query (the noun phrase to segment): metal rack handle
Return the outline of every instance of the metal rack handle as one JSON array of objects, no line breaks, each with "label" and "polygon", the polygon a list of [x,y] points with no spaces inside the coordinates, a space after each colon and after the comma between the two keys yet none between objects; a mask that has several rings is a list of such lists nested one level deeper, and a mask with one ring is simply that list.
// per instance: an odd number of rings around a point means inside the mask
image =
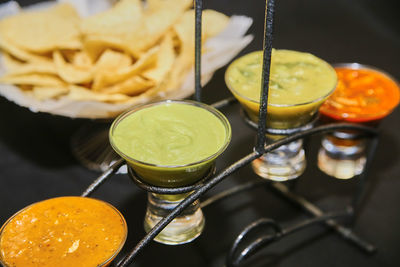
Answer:
[{"label": "metal rack handle", "polygon": [[[334,218],[346,216],[350,216],[351,214],[348,210],[339,212],[329,213],[312,219],[308,219],[293,226],[283,229],[280,224],[273,220],[268,218],[263,218],[256,221],[251,224],[244,229],[239,235],[233,244],[227,258],[227,262],[226,263],[228,267],[234,267],[238,266],[246,259],[253,255],[262,248],[264,248],[276,241],[280,240],[282,238],[312,225],[330,220]],[[250,232],[256,229],[262,227],[267,227],[267,229],[272,229],[274,232],[271,234],[258,237],[246,246],[238,253],[239,247],[244,239],[248,236]],[[236,258],[236,254],[238,254]]]},{"label": "metal rack handle", "polygon": [[[264,245],[268,244],[278,239],[282,236],[283,232],[282,227],[275,220],[268,218],[262,218],[247,226],[238,236],[235,240],[229,252],[227,260],[227,266],[236,266],[256,250],[260,248]],[[237,258],[234,258],[238,250],[240,245],[244,242],[247,236],[252,232],[262,227],[268,229],[272,229],[273,233],[265,236],[259,237],[243,249],[239,254]]]}]

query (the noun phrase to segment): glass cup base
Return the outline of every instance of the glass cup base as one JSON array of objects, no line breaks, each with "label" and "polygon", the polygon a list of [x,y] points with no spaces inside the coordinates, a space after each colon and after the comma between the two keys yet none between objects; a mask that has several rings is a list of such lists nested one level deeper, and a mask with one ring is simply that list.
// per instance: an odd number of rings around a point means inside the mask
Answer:
[{"label": "glass cup base", "polygon": [[281,182],[291,180],[297,178],[304,172],[306,165],[305,153],[302,147],[302,140],[298,140],[285,145],[280,147],[271,152],[265,154],[252,162],[252,167],[255,173],[261,177],[267,179],[274,181]]},{"label": "glass cup base", "polygon": [[320,170],[329,175],[335,178],[340,179],[350,179],[362,173],[363,170],[366,163],[366,158],[367,157],[363,156],[357,159],[338,159],[330,157],[328,153],[323,149],[321,149],[318,154],[318,166]]},{"label": "glass cup base", "polygon": [[[154,241],[164,244],[171,245],[178,245],[188,243],[199,237],[204,228],[205,220],[201,209],[200,208],[200,202],[197,200],[186,209],[160,232],[155,238]],[[158,222],[169,214],[182,200],[188,196],[188,194],[172,195],[162,195],[160,194],[148,193],[148,205],[144,223],[145,232],[149,232]]]},{"label": "glass cup base", "polygon": [[[344,138],[346,133],[336,132],[333,134],[324,136],[322,140],[322,145],[318,154],[318,166],[321,171],[337,179],[350,179],[362,173],[366,163],[365,147],[366,147],[365,141],[361,139],[348,139]],[[344,137],[338,138],[343,135]]]}]

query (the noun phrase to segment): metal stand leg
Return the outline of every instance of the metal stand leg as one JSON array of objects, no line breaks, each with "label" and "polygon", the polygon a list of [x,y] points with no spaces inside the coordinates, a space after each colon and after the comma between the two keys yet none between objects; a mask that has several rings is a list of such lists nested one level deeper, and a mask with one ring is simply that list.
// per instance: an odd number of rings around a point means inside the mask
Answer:
[{"label": "metal stand leg", "polygon": [[[278,183],[273,183],[270,187],[275,191],[282,195],[285,199],[289,200],[302,208],[307,212],[312,215],[316,217],[324,216],[325,214],[322,210],[315,205],[308,201],[304,198],[290,191],[285,185]],[[376,251],[376,247],[358,236],[350,229],[340,224],[332,219],[330,219],[323,222],[338,233],[345,239],[349,241],[355,245],[363,251],[367,253],[372,253]],[[349,214],[354,216],[354,211],[351,209],[349,209]]]}]

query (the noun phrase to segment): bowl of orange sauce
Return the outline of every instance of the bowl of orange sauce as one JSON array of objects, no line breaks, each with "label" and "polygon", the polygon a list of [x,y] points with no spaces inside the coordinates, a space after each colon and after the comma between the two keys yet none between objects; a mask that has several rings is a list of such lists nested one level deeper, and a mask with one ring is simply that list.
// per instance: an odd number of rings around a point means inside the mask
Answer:
[{"label": "bowl of orange sauce", "polygon": [[334,65],[338,78],[338,83],[334,92],[324,103],[320,108],[320,112],[324,115],[332,119],[342,121],[357,123],[364,123],[375,122],[380,120],[391,113],[400,101],[400,88],[398,83],[390,75],[383,71],[373,67],[356,63],[344,63]]},{"label": "bowl of orange sauce", "polygon": [[51,266],[64,267],[79,266],[84,267],[105,266],[109,265],[123,247],[127,236],[127,226],[124,218],[118,210],[108,203],[96,199],[83,197],[59,197],[38,202],[22,209],[5,222],[0,231],[0,264],[6,267],[14,267],[39,266],[44,267]]}]

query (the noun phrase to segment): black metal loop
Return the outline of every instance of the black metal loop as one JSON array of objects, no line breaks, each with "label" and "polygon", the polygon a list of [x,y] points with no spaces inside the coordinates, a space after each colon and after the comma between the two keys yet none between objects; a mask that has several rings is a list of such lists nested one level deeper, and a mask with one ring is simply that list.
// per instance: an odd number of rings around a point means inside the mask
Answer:
[{"label": "black metal loop", "polygon": [[[266,128],[266,134],[275,135],[290,135],[299,132],[308,130],[314,127],[315,123],[317,122],[319,118],[319,114],[317,112],[312,118],[310,122],[302,126],[294,128],[286,129],[280,129]],[[258,129],[258,124],[250,119],[250,118],[246,112],[242,109],[241,109],[240,113],[244,119],[245,123],[252,128],[256,130]]]},{"label": "black metal loop", "polygon": [[[226,263],[228,267],[235,267],[240,265],[244,260],[248,258],[260,249],[286,236],[310,226],[319,223],[328,221],[334,219],[332,218],[351,216],[352,214],[352,209],[348,209],[339,212],[329,213],[310,219],[304,221],[296,224],[285,229],[282,229],[278,223],[271,219],[267,218],[260,219],[254,222],[245,228],[239,235],[236,239],[232,246],[227,258]],[[241,242],[248,234],[252,230],[264,225],[271,227],[274,231],[274,233],[268,235],[264,235],[260,236],[244,248],[241,251],[235,259],[235,254],[237,254],[238,246],[243,242]]]},{"label": "black metal loop", "polygon": [[[235,240],[229,252],[227,260],[227,266],[236,266],[246,258],[250,253],[264,245],[272,242],[278,239],[282,236],[283,232],[281,226],[277,222],[272,219],[266,218],[262,218],[252,223],[245,228],[238,236]],[[267,227],[271,228],[274,232],[272,234],[258,238],[249,245],[243,249],[236,259],[234,258],[237,251],[239,247],[243,242],[242,241],[247,237],[249,233],[256,229],[262,227]]]},{"label": "black metal loop", "polygon": [[188,186],[172,188],[162,187],[157,186],[149,184],[143,181],[143,180],[129,165],[128,168],[128,175],[131,177],[135,184],[144,190],[148,192],[160,194],[181,194],[190,192],[198,189],[202,187],[206,181],[214,175],[216,170],[215,164],[212,165],[206,175],[200,180],[196,183]]}]

